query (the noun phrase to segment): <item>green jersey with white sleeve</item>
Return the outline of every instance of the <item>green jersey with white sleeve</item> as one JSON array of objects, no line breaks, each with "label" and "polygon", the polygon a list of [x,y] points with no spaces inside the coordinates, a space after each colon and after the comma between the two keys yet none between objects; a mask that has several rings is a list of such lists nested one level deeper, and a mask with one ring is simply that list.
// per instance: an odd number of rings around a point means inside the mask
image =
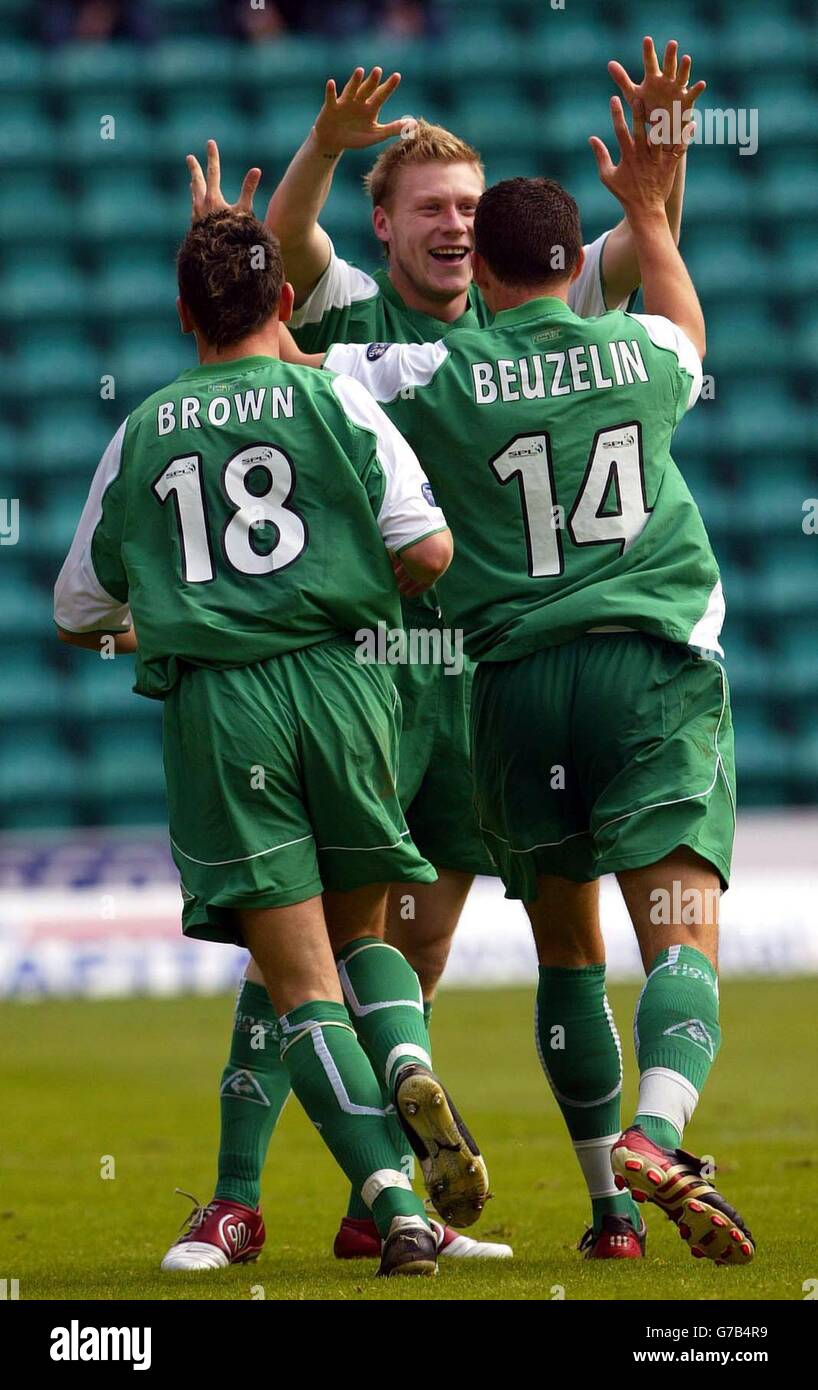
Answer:
[{"label": "green jersey with white sleeve", "polygon": [[134,622],[138,641],[136,691],[163,699],[176,683],[181,663],[222,669],[245,666],[364,629],[400,624],[400,608],[388,550],[397,553],[447,526],[414,454],[368,393],[356,381],[286,364],[275,357],[252,356],[225,363],[196,366],[150,397],[124,421],[104,453],[55,591],[55,621],[73,633],[124,631]]},{"label": "green jersey with white sleeve", "polygon": [[498,314],[489,328],[464,327],[428,345],[335,345],[326,357],[326,368],[349,373],[368,387],[418,453],[455,536],[455,559],[437,591],[447,622],[463,629],[465,651],[477,661],[513,661],[545,646],[567,642],[590,630],[630,629],[717,652],[724,608],[718,569],[699,511],[669,450],[675,426],[700,395],[701,361],[686,335],[666,318],[618,311],[583,319],[558,297],[542,297]]}]

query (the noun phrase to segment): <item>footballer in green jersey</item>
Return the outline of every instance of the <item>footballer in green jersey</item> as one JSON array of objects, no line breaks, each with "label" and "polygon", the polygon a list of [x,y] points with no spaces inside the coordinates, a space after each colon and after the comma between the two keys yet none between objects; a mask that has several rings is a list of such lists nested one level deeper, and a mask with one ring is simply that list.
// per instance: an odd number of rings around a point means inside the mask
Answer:
[{"label": "footballer in green jersey", "polygon": [[[356,632],[399,620],[392,554],[422,587],[439,577],[451,558],[451,537],[413,453],[361,386],[342,377],[325,378],[279,360],[279,328],[293,306],[277,243],[255,218],[217,211],[192,227],[178,254],[179,318],[196,339],[200,364],[151,396],[126,419],[104,454],[55,591],[55,618],[62,639],[99,651],[101,635],[114,634],[121,650],[137,648],[137,692],[163,700],[164,756],[172,847],[181,878],[186,933],[247,944],[263,976],[280,1051],[280,1073],[296,1093],[369,1213],[383,1241],[381,1273],[434,1274],[439,1243],[405,1170],[383,1089],[424,1162],[430,1195],[444,1218],[466,1226],[476,1219],[488,1190],[484,1163],[431,1069],[419,981],[404,957],[381,941],[388,883],[433,881],[434,872],[412,843],[396,794],[399,700],[385,670],[357,660]],[[265,1234],[258,1206],[220,1199],[195,1213],[187,1233],[165,1257],[166,1270],[212,1267],[257,1255]]]},{"label": "footballer in green jersey", "polygon": [[[669,451],[674,428],[701,391],[705,321],[673,240],[660,194],[677,154],[652,145],[637,105],[632,137],[617,106],[614,117],[624,157],[616,170],[600,141],[594,145],[603,179],[622,199],[636,236],[649,313],[580,318],[568,305],[570,278],[581,274],[583,253],[577,208],[565,190],[550,180],[511,179],[488,190],[477,207],[474,273],[494,317],[489,329],[461,328],[432,345],[335,345],[323,361],[364,383],[418,450],[455,536],[456,558],[438,590],[446,621],[463,629],[465,649],[478,661],[472,712],[472,755],[479,821],[510,896],[525,901],[539,953],[538,1037],[541,1061],[567,1121],[592,1199],[593,1221],[584,1247],[592,1257],[641,1256],[645,1230],[628,1197],[652,1200],[674,1219],[694,1255],[742,1265],[755,1253],[748,1228],[692,1158],[677,1148],[718,1048],[717,902],[728,880],[735,819],[732,725],[719,639],[724,608],[718,569],[698,510]],[[621,1054],[604,993],[604,948],[598,922],[596,880],[607,871],[617,874],[649,976],[635,1020],[641,1096],[635,1124],[619,1135]],[[657,904],[675,890],[690,911],[657,912]],[[553,272],[550,252],[561,246],[567,271]]]}]

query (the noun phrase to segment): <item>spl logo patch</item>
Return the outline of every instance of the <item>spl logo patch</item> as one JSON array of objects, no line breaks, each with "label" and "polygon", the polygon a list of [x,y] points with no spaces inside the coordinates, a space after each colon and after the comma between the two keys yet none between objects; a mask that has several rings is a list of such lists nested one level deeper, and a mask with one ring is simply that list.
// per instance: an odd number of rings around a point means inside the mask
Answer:
[{"label": "spl logo patch", "polygon": [[428,482],[424,482],[421,486],[422,493],[425,499],[430,506],[434,507],[437,505],[435,499],[431,486]]},{"label": "spl logo patch", "polygon": [[366,350],[366,357],[368,361],[373,362],[379,359],[387,350],[390,344],[377,342],[369,344]]},{"label": "spl logo patch", "polygon": [[678,1035],[686,1037],[693,1043],[703,1049],[712,1061],[715,1055],[715,1049],[712,1038],[708,1030],[700,1019],[690,1019],[665,1029],[662,1035],[667,1036]]}]

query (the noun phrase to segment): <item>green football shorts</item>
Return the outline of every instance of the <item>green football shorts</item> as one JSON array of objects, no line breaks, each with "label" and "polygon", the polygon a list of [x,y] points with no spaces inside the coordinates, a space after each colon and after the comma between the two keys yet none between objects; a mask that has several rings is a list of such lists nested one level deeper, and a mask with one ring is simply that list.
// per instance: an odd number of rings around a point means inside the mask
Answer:
[{"label": "green football shorts", "polygon": [[405,664],[391,668],[403,710],[398,783],[399,795],[413,839],[421,854],[437,867],[475,874],[496,875],[497,871],[481,838],[475,810],[469,736],[469,715],[474,665],[464,656],[464,669],[456,675],[441,664]]},{"label": "green football shorts", "polygon": [[684,647],[639,633],[589,634],[510,663],[480,663],[474,683],[472,734],[477,805],[481,828],[511,899],[535,900],[537,875],[556,875],[580,882],[658,861],[682,844],[688,846],[716,867],[725,888],[728,884],[735,823],[735,771],[729,691],[723,666]]},{"label": "green football shorts", "polygon": [[401,707],[387,669],[358,663],[353,642],[340,639],[310,646],[258,664],[233,669],[187,668],[164,703],[164,756],[172,849],[182,882],[184,934],[240,944],[235,908],[277,907],[300,902],[327,890],[347,891],[374,882],[433,882],[436,873],[415,848],[399,803],[396,786]]}]

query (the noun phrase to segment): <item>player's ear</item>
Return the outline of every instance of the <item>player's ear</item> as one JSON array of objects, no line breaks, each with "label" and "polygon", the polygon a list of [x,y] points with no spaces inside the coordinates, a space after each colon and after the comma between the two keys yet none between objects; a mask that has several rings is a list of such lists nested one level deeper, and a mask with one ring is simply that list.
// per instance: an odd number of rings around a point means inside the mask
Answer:
[{"label": "player's ear", "polygon": [[383,243],[388,243],[390,239],[389,218],[384,209],[380,206],[376,206],[373,210],[372,217],[372,223],[375,234],[379,241]]},{"label": "player's ear", "polygon": [[585,260],[585,255],[584,246],[581,246],[576,264],[571,277],[571,281],[576,280],[582,270]]},{"label": "player's ear", "polygon": [[290,283],[285,281],[282,287],[278,308],[278,316],[279,322],[284,323],[288,322],[292,316],[295,296],[293,287]]},{"label": "player's ear", "polygon": [[478,288],[482,290],[486,287],[487,280],[485,259],[476,250],[472,252],[472,271],[473,279]]},{"label": "player's ear", "polygon": [[195,326],[189,311],[181,298],[177,296],[176,302],[176,306],[182,333],[187,334],[194,332]]}]

